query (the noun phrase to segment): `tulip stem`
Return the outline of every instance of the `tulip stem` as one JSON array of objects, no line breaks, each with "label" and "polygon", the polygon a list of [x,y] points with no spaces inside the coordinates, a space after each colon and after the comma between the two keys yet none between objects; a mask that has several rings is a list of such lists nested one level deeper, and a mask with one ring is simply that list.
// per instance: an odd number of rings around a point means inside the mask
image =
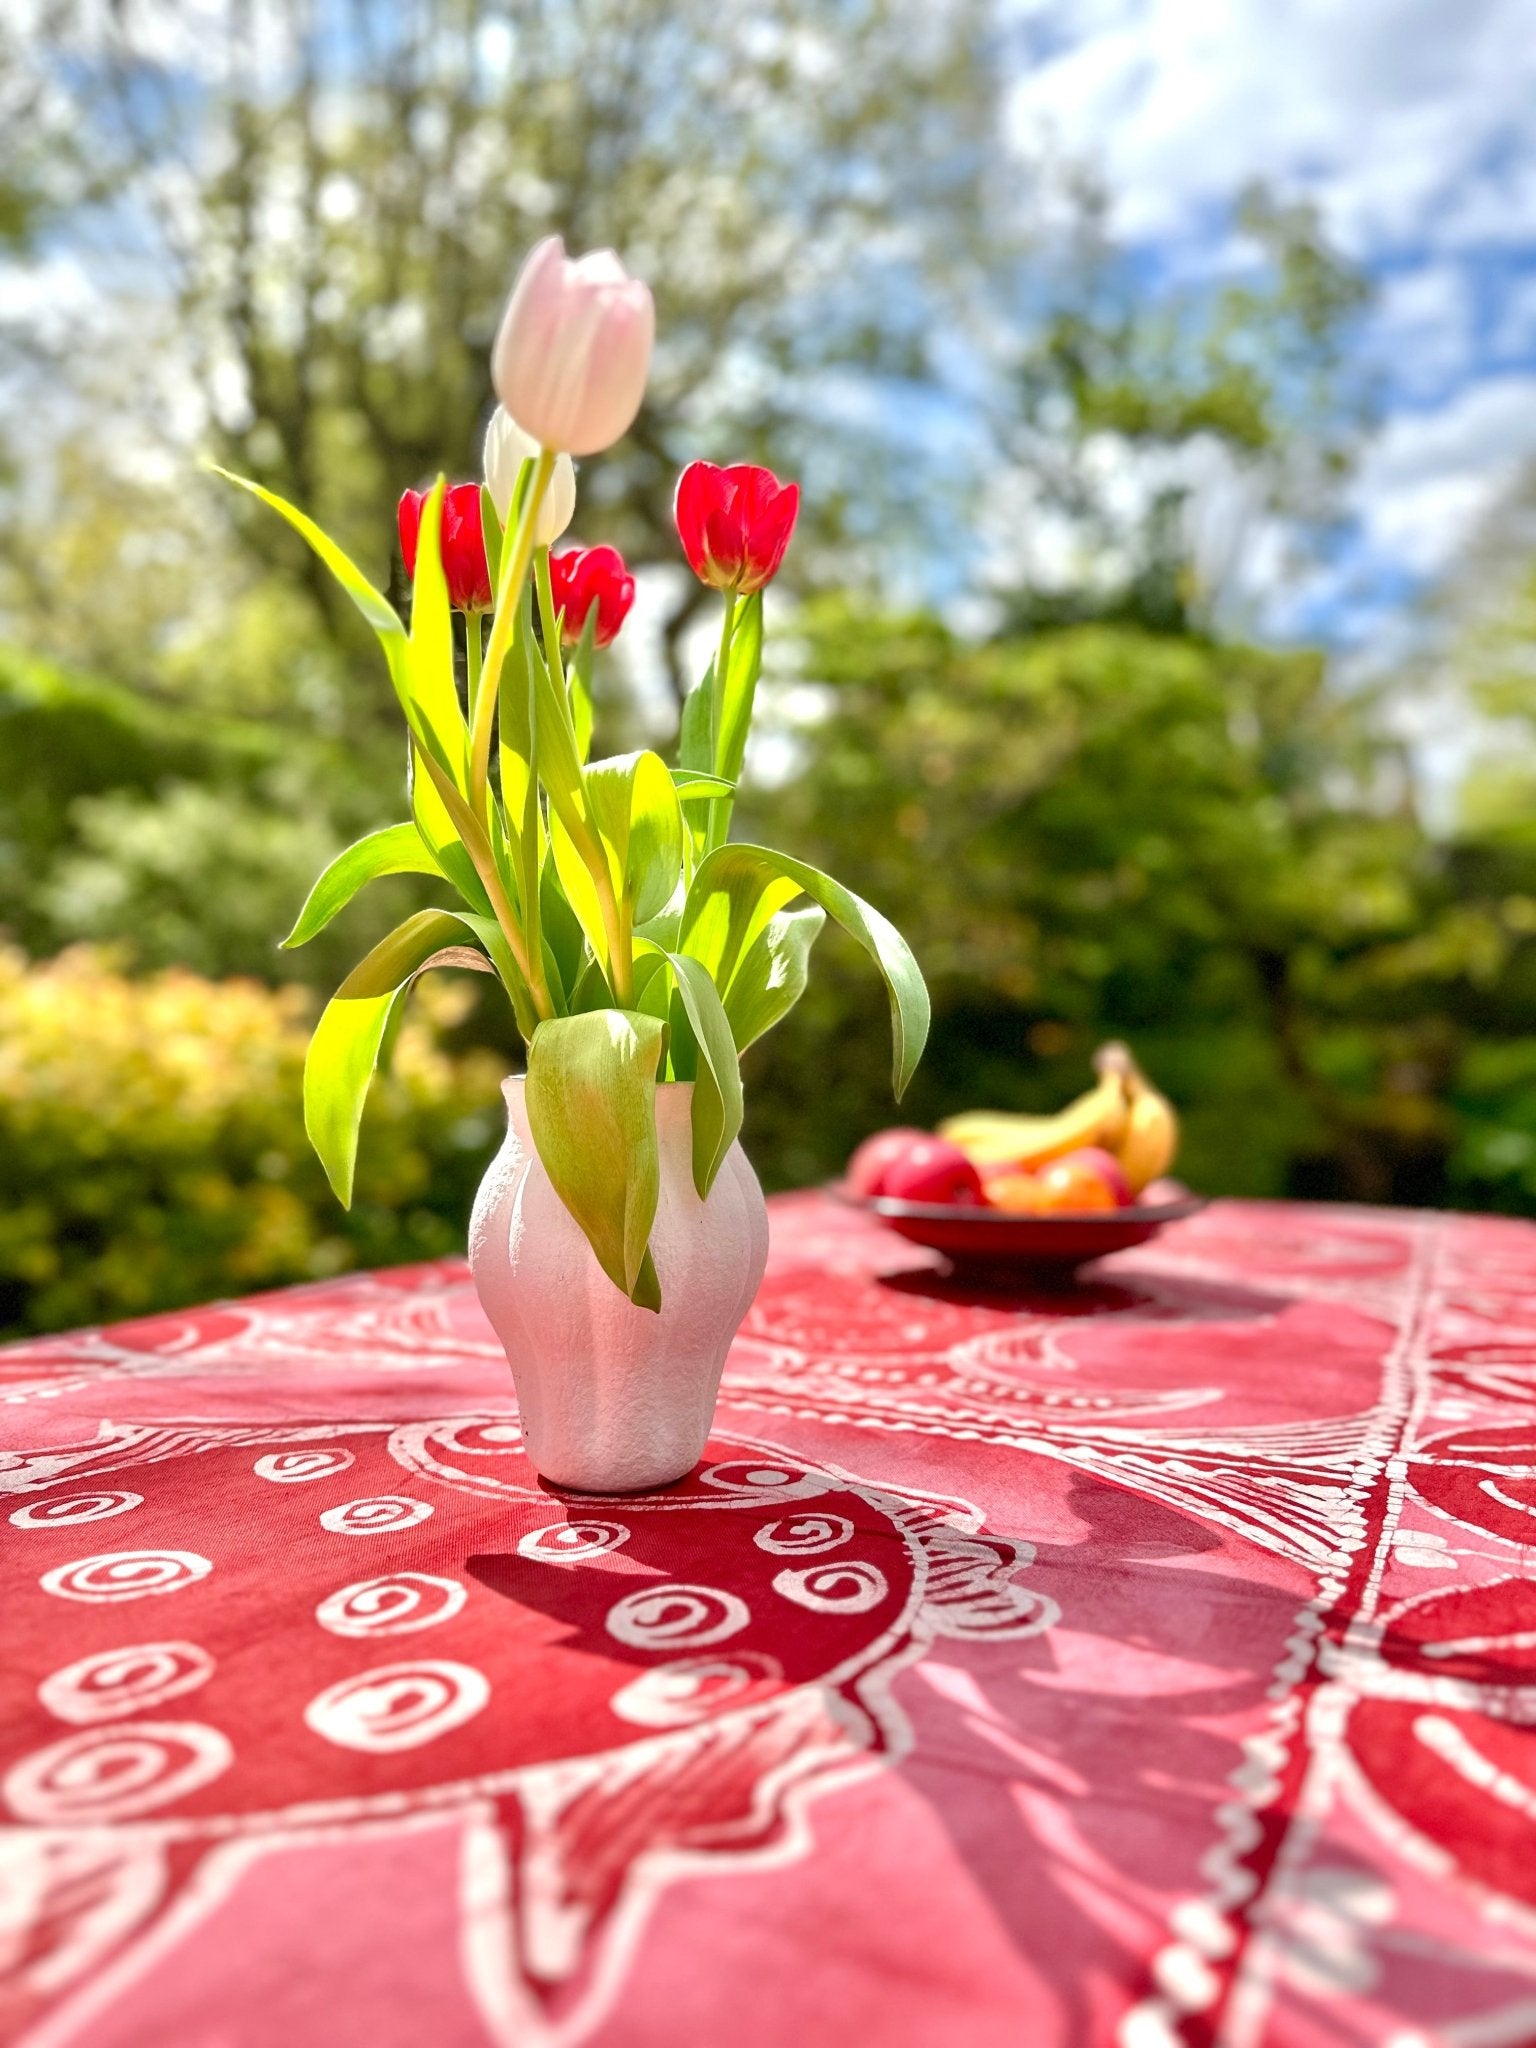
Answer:
[{"label": "tulip stem", "polygon": [[484,888],[515,963],[528,986],[536,1016],[540,1021],[555,1014],[542,959],[532,960],[522,927],[506,892],[482,824],[471,813],[449,777],[417,741],[415,749],[417,760],[437,789]]},{"label": "tulip stem", "polygon": [[514,544],[504,549],[495,611],[477,695],[471,706],[470,806],[478,819],[486,815],[491,747],[500,675],[512,638],[513,629],[534,550],[538,514],[556,463],[556,451],[540,448],[522,507]]},{"label": "tulip stem", "polygon": [[471,717],[478,701],[483,653],[481,612],[472,610],[465,614],[466,688],[466,699]]},{"label": "tulip stem", "polygon": [[[723,774],[721,750],[725,690],[727,686],[738,601],[736,590],[726,589],[720,640],[715,662],[710,702],[710,757],[712,771],[717,775]],[[729,831],[732,801],[727,797],[712,798],[707,806],[706,852],[712,851],[724,843]]]}]

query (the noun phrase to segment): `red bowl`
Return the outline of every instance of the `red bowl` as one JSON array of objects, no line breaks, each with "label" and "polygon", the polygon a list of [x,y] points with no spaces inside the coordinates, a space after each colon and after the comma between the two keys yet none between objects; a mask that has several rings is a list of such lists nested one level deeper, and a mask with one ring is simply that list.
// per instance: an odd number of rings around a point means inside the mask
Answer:
[{"label": "red bowl", "polygon": [[903,1237],[943,1254],[960,1268],[1001,1277],[1009,1271],[1055,1271],[1059,1275],[1088,1262],[1148,1241],[1167,1225],[1194,1215],[1206,1207],[1206,1198],[1192,1195],[1109,1211],[1020,1214],[989,1208],[910,1203],[882,1197],[864,1198],[851,1194],[842,1183],[831,1183],[829,1189],[839,1200],[874,1216]]}]

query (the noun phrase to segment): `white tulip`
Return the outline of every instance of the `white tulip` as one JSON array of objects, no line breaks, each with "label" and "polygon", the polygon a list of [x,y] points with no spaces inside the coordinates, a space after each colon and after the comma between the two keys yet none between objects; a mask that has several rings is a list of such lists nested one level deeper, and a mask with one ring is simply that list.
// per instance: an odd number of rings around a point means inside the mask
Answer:
[{"label": "white tulip", "polygon": [[[503,406],[498,405],[489,423],[484,441],[483,466],[485,481],[504,527],[507,522],[517,478],[523,462],[537,457],[540,448]],[[538,545],[549,546],[566,531],[575,513],[576,488],[573,462],[568,454],[559,454],[541,504],[535,536]]]}]

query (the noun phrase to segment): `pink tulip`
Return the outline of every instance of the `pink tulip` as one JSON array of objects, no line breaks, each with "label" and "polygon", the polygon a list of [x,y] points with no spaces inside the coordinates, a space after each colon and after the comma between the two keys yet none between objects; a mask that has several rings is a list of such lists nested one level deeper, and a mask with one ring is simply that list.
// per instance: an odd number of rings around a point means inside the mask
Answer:
[{"label": "pink tulip", "polygon": [[606,448],[625,434],[638,412],[647,379],[654,336],[654,307],[649,288],[629,276],[612,250],[594,252],[574,261],[567,259],[562,238],[551,235],[531,250],[513,287],[492,352],[492,376],[497,395],[512,417],[545,448],[580,457]]}]

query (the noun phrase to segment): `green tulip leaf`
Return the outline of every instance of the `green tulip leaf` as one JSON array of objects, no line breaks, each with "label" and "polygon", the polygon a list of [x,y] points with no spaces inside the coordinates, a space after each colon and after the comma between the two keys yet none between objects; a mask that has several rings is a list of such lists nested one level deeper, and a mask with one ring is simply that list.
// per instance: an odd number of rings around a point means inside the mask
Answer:
[{"label": "green tulip leaf", "polygon": [[744,1108],[737,1049],[727,1015],[708,969],[685,954],[669,955],[676,980],[676,990],[697,1047],[691,1115],[692,1165],[694,1184],[701,1199],[707,1197],[728,1151],[741,1130]]},{"label": "green tulip leaf", "polygon": [[593,725],[592,677],[599,609],[594,605],[589,611],[570,664],[567,677],[573,725],[579,759],[585,764],[589,758]]},{"label": "green tulip leaf", "polygon": [[625,1295],[644,1307],[660,1307],[653,1264],[645,1271],[659,1191],[659,1159],[655,1117],[655,1085],[666,1029],[659,1020],[636,1012],[602,1009],[541,1023],[530,1043],[525,1098],[534,1143],[559,1197],[584,1232],[603,1271]]},{"label": "green tulip leaf", "polygon": [[337,991],[337,999],[352,1000],[369,998],[394,991],[412,975],[435,950],[459,941],[464,921],[461,913],[437,909],[428,909],[415,913],[379,942],[347,976]]},{"label": "green tulip leaf", "polygon": [[593,818],[609,857],[616,890],[630,899],[634,924],[641,925],[662,912],[676,891],[682,870],[684,828],[677,794],[670,771],[655,753],[643,752],[592,763],[586,771],[586,785]]},{"label": "green tulip leaf", "polygon": [[345,1209],[351,1205],[360,1118],[385,1033],[406,992],[403,987],[375,996],[351,999],[333,998],[323,1012],[310,1039],[305,1061],[303,1089],[305,1130],[337,1198]]},{"label": "green tulip leaf", "polygon": [[711,728],[711,706],[714,672],[712,663],[700,684],[685,698],[680,727],[678,757],[679,771],[691,775],[712,774],[714,770]]},{"label": "green tulip leaf", "polygon": [[[600,899],[589,865],[578,849],[558,811],[552,811],[548,821],[549,852],[561,892],[597,962],[606,968],[609,961],[609,942]],[[595,833],[588,837],[599,859],[606,859]]]},{"label": "green tulip leaf", "polygon": [[743,844],[727,844],[708,855],[694,876],[683,918],[680,949],[704,962],[727,1004],[744,955],[778,912],[803,891],[865,949],[885,979],[891,1005],[893,1046],[893,1090],[899,1100],[921,1056],[929,1028],[930,1003],[921,972],[905,940],[883,915],[824,873],[775,850]]},{"label": "green tulip leaf", "polygon": [[800,909],[782,910],[775,914],[743,954],[724,1004],[738,1054],[771,1029],[799,1000],[807,986],[810,952],[826,921],[826,913],[814,903]]},{"label": "green tulip leaf", "polygon": [[480,489],[480,501],[483,538],[487,562],[489,587],[494,592],[499,589],[501,553],[504,539],[503,528],[488,486],[482,483]]},{"label": "green tulip leaf", "polygon": [[319,1019],[307,1052],[304,1074],[305,1128],[341,1205],[350,1207],[360,1118],[382,1041],[396,1002],[411,979],[434,955],[461,938],[466,920],[451,912],[427,910],[410,917],[379,943],[343,982]]},{"label": "green tulip leaf", "polygon": [[448,768],[458,789],[467,790],[468,734],[454,673],[452,610],[441,554],[440,531],[447,480],[440,475],[422,507],[413,591],[408,665],[414,699],[424,723],[437,740],[437,758]]},{"label": "green tulip leaf", "polygon": [[432,857],[413,823],[390,826],[367,836],[338,854],[316,881],[283,948],[293,949],[304,945],[326,927],[365,885],[378,877],[402,873],[441,875],[444,869]]},{"label": "green tulip leaf", "polygon": [[740,604],[735,619],[719,719],[719,741],[718,772],[733,783],[740,778],[762,660],[763,632],[763,594],[760,589]]},{"label": "green tulip leaf", "polygon": [[560,884],[551,847],[546,843],[540,875],[541,925],[547,954],[552,954],[557,970],[557,985],[568,994],[574,989],[585,965],[585,939],[582,925]]},{"label": "green tulip leaf", "polygon": [[[378,637],[399,699],[413,733],[421,744],[429,746],[443,765],[450,766],[453,756],[445,752],[436,721],[427,715],[416,694],[416,674],[405,627],[388,599],[376,589],[338,545],[311,519],[275,492],[216,465],[209,465],[213,472],[257,498],[277,513],[301,536],[330,572]],[[463,722],[454,694],[452,716],[445,720],[446,731]],[[440,679],[433,700],[441,701]]]},{"label": "green tulip leaf", "polygon": [[637,949],[635,976],[637,1006],[648,1014],[670,1020],[669,1057],[673,1078],[692,1082],[691,1131],[693,1180],[701,1199],[707,1197],[725,1157],[741,1129],[744,1107],[737,1049],[724,1007],[708,970],[697,959],[642,942]]},{"label": "green tulip leaf", "polygon": [[671,771],[679,800],[684,803],[710,800],[716,797],[734,794],[737,784],[728,778],[694,770],[675,768]]}]

